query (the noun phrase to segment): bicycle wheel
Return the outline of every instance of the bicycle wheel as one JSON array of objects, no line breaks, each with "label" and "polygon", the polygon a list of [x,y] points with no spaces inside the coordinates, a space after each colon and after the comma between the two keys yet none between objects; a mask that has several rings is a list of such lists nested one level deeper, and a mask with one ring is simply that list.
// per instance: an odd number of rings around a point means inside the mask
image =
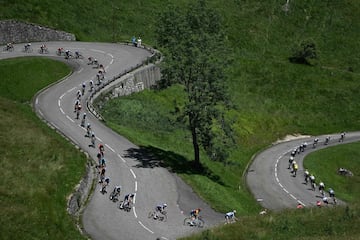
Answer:
[{"label": "bicycle wheel", "polygon": [[197,227],[202,228],[203,228],[205,223],[204,220],[200,219],[197,219],[196,222]]},{"label": "bicycle wheel", "polygon": [[159,218],[160,221],[166,222],[167,220],[167,216],[165,211],[165,214],[161,214],[161,216]]},{"label": "bicycle wheel", "polygon": [[190,225],[191,221],[191,218],[190,217],[186,217],[183,222],[183,225]]},{"label": "bicycle wheel", "polygon": [[119,209],[123,210],[124,206],[123,208],[123,201],[120,201],[119,204]]}]

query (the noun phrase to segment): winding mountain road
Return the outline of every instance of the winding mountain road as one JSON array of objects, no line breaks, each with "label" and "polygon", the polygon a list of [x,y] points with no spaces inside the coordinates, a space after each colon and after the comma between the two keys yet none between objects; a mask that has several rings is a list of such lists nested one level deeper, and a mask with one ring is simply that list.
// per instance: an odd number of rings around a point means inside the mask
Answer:
[{"label": "winding mountain road", "polygon": [[[187,226],[183,226],[183,220],[188,214],[191,209],[198,207],[202,208],[202,215],[206,222],[206,227],[210,227],[223,222],[223,214],[216,213],[193,192],[191,188],[187,185],[174,174],[161,167],[150,167],[142,161],[147,161],[147,156],[142,156],[139,148],[107,127],[95,117],[87,111],[85,102],[90,93],[87,88],[86,95],[82,97],[83,112],[87,112],[87,122],[91,123],[92,128],[96,136],[96,147],[101,143],[105,145],[105,157],[107,161],[107,175],[111,180],[108,192],[116,185],[122,185],[121,199],[126,193],[136,193],[135,204],[130,212],[125,212],[119,209],[117,204],[109,201],[108,194],[102,195],[98,184],[95,189],[82,216],[82,224],[85,232],[93,239],[102,240],[107,239],[111,240],[120,239],[175,239],[200,230]],[[64,61],[64,57],[56,56],[55,51],[60,47],[74,51],[78,50],[84,55],[85,59],[72,59],[66,60],[73,68],[73,72],[63,80],[41,91],[34,100],[34,108],[36,113],[96,160],[97,148],[89,148],[90,140],[84,136],[86,132],[80,125],[80,120],[75,119],[74,106],[77,91],[81,88],[82,83],[86,82],[87,86],[90,80],[94,80],[97,72],[92,66],[87,64],[87,57],[91,56],[97,59],[106,69],[106,79],[110,79],[127,69],[137,65],[150,56],[150,52],[144,49],[120,44],[73,42],[46,42],[50,54],[39,54],[37,51],[42,43],[33,43],[31,47],[35,50],[31,53],[22,52],[23,45],[15,45],[15,52],[1,52],[0,59],[25,56],[36,56],[49,57]],[[304,141],[311,142],[313,138],[307,138],[277,144],[257,155],[248,170],[246,180],[255,198],[266,208],[276,210],[296,207],[297,203],[301,203],[305,206],[312,206],[317,199],[316,192],[311,191],[302,182],[302,172],[300,168],[298,178],[291,177],[287,168],[289,152]],[[153,210],[154,206],[165,201],[168,205],[168,222],[160,222],[148,218],[148,212]],[[347,133],[345,142],[360,141],[360,132]],[[295,158],[301,167],[304,152]],[[339,143],[333,140],[328,146],[332,146]],[[308,147],[305,154],[314,151]],[[325,147],[320,141],[318,149]],[[336,139],[339,135],[333,135],[331,139]],[[324,135],[318,137],[324,140]]]},{"label": "winding mountain road", "polygon": [[[42,43],[32,43],[33,52],[27,54],[22,51],[23,45],[17,44],[13,52],[1,52],[0,59],[27,56],[51,57],[61,61],[65,61],[73,67],[73,72],[63,80],[41,91],[34,100],[34,108],[36,113],[87,153],[95,160],[99,149],[89,147],[90,139],[85,137],[86,131],[80,124],[80,120],[77,120],[74,111],[74,106],[77,92],[85,81],[87,86],[85,96],[82,97],[83,112],[87,112],[87,120],[91,125],[96,137],[96,147],[101,143],[105,146],[106,176],[110,178],[109,192],[117,185],[122,185],[121,199],[128,193],[135,193],[134,206],[130,212],[126,212],[119,209],[117,204],[109,201],[109,194],[101,194],[99,183],[96,187],[82,215],[82,224],[85,232],[93,239],[103,240],[124,239],[128,240],[135,239],[175,239],[182,236],[188,235],[201,229],[183,225],[183,220],[189,213],[191,209],[198,207],[202,208],[202,215],[206,223],[204,227],[210,227],[223,221],[223,214],[215,212],[205,203],[177,176],[160,167],[148,167],[144,162],[147,156],[141,156],[139,148],[107,127],[95,117],[86,110],[86,100],[89,95],[89,81],[95,79],[98,70],[87,64],[89,55],[95,58],[106,68],[105,81],[132,67],[141,63],[152,54],[148,51],[142,48],[118,44],[76,42],[46,42],[50,54],[39,54],[38,50]],[[156,221],[148,218],[148,213],[159,203],[168,203],[167,214],[168,218],[166,222]],[[56,56],[56,50],[60,47],[74,52],[79,50],[85,58],[64,60],[64,56]]]},{"label": "winding mountain road", "polygon": [[[318,190],[314,191],[311,189],[310,184],[306,185],[304,179],[304,175],[303,160],[306,155],[317,150],[341,144],[360,141],[360,132],[347,133],[343,142],[339,142],[340,137],[340,133],[336,134],[308,137],[303,137],[293,140],[275,144],[258,154],[254,159],[247,171],[246,180],[249,188],[257,200],[264,208],[276,211],[286,208],[296,208],[299,203],[306,207],[316,206],[316,201],[323,200]],[[297,176],[293,177],[288,168],[289,164],[290,153],[304,142],[309,143],[304,152],[296,155],[294,159],[299,165]],[[320,139],[315,149],[312,145],[315,138]],[[330,136],[330,142],[326,145],[324,144],[326,136]],[[331,183],[325,183],[326,189],[331,187]],[[337,201],[341,204],[341,200]],[[311,169],[308,170],[311,174]],[[318,184],[318,179],[316,179]]]}]

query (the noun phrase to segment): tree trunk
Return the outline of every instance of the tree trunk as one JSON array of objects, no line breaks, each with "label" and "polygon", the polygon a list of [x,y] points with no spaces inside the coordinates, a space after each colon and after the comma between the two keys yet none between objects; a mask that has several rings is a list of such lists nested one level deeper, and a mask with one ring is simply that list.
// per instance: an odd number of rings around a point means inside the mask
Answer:
[{"label": "tree trunk", "polygon": [[200,161],[200,157],[199,146],[197,137],[196,128],[192,123],[190,128],[191,128],[193,144],[194,152],[194,161],[195,167],[199,168],[201,166]]}]

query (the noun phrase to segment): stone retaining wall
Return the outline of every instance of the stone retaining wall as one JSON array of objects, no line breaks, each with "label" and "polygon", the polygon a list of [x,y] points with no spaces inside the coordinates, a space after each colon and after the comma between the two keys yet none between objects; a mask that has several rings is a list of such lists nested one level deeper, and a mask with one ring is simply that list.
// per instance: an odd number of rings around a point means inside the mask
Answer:
[{"label": "stone retaining wall", "polygon": [[28,42],[33,42],[56,41],[75,41],[76,39],[74,34],[69,33],[52,29],[42,26],[30,23],[26,23],[15,20],[2,20],[0,23],[0,44],[5,44],[11,42],[17,43]]}]

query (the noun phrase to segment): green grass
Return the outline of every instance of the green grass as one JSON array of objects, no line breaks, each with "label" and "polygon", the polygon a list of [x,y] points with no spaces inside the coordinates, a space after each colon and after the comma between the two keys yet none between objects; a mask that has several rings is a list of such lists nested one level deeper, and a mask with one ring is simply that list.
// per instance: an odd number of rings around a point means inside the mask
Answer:
[{"label": "green grass", "polygon": [[217,240],[230,239],[243,240],[247,239],[252,240],[263,240],[272,239],[283,240],[290,239],[315,240],[322,239],[326,240],[347,239],[352,239],[354,240],[359,238],[359,231],[355,226],[359,225],[360,221],[359,212],[359,208],[351,207],[349,208],[330,209],[322,208],[306,209],[286,211],[281,213],[273,213],[263,216],[241,217],[239,222],[232,224],[215,228],[210,230],[207,230],[189,237],[181,238],[184,240]]},{"label": "green grass", "polygon": [[[326,188],[332,187],[336,193],[337,197],[350,203],[359,203],[360,195],[360,142],[342,145],[321,150],[312,153],[305,158],[304,166],[317,177],[317,182],[322,181],[325,183]],[[336,172],[341,167],[349,170],[355,175],[352,177],[345,177],[337,174]]]},{"label": "green grass", "polygon": [[0,151],[3,180],[0,185],[1,239],[84,239],[75,226],[74,220],[66,212],[67,197],[84,174],[86,158],[69,143],[40,120],[33,111],[29,103],[32,97],[37,91],[68,74],[70,69],[64,64],[48,59],[24,58],[0,61],[0,71],[2,75],[0,87],[0,146]]}]

